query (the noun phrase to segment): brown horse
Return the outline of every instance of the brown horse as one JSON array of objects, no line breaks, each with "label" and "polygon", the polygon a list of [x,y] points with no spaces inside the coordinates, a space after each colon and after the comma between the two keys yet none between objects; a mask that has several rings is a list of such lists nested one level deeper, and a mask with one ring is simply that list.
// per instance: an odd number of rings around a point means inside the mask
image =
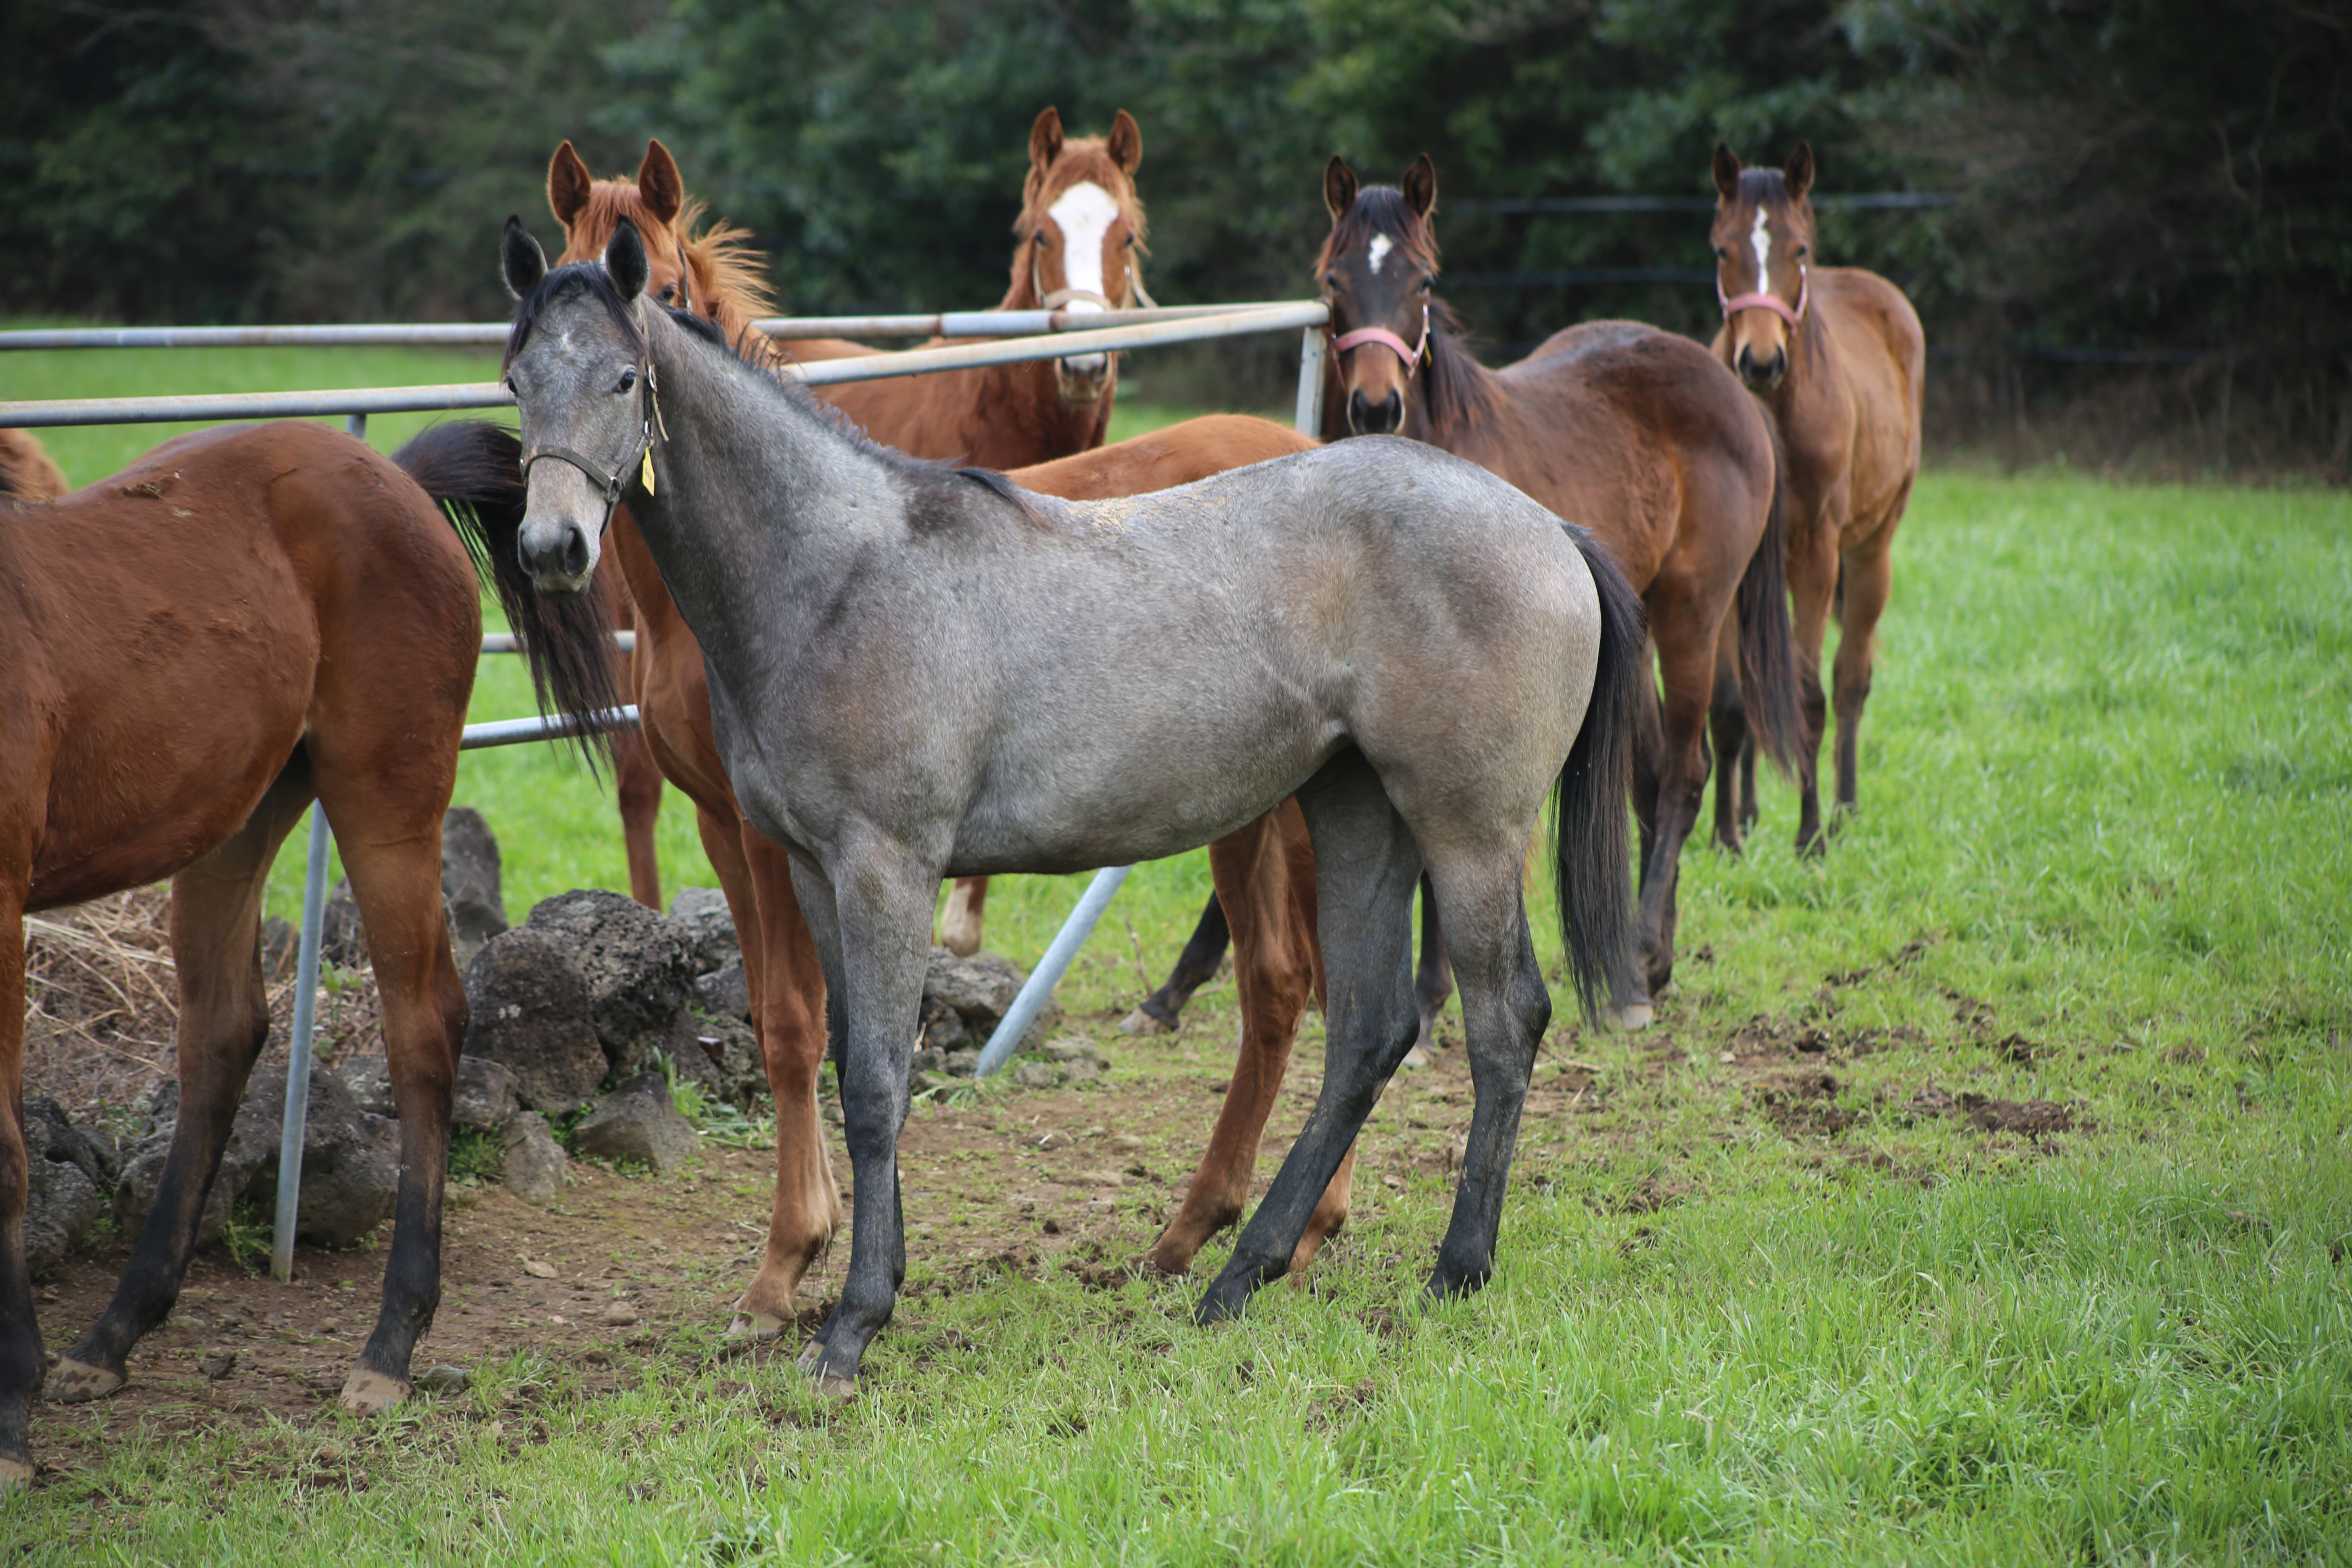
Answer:
[{"label": "brown horse", "polygon": [[51,500],[67,494],[68,488],[63,472],[38,440],[27,430],[0,427],[0,495],[13,495],[26,500]]},{"label": "brown horse", "polygon": [[[1919,320],[1906,296],[1889,281],[1864,269],[1811,268],[1815,226],[1809,195],[1815,169],[1810,144],[1800,143],[1781,169],[1744,169],[1727,146],[1717,144],[1712,166],[1719,200],[1712,231],[1725,321],[1712,351],[1763,400],[1780,431],[1790,505],[1787,575],[1794,603],[1805,731],[1798,847],[1817,853],[1823,838],[1816,774],[1827,716],[1819,668],[1828,620],[1834,609],[1843,628],[1833,677],[1838,737],[1835,811],[1842,816],[1855,807],[1859,725],[1869,691],[1880,619],[1891,590],[1891,548],[1920,463],[1925,345]],[[1752,788],[1743,800],[1730,760],[1747,755],[1746,719],[1736,701],[1719,705],[1715,719],[1717,752],[1725,767],[1717,793],[1717,830],[1754,816]]]},{"label": "brown horse", "polygon": [[[1117,393],[1114,356],[1096,355],[822,387],[818,395],[856,421],[872,438],[916,456],[1011,470],[1099,447]],[[999,310],[1066,307],[1074,311],[1129,307],[1142,297],[1137,260],[1143,251],[1147,219],[1133,180],[1141,157],[1140,130],[1123,110],[1103,139],[1067,139],[1056,110],[1048,107],[1032,123],[1030,158],[1008,289]],[[653,267],[649,293],[709,317],[740,349],[759,342],[754,321],[771,309],[756,257],[743,248],[738,228],[695,231],[702,205],[687,195],[675,160],[661,142],[652,141],[635,180],[594,181],[568,141],[552,155],[547,185],[551,209],[567,233],[560,263],[597,258],[625,216],[638,226]],[[658,902],[651,826],[659,789],[616,756],[634,890],[642,900]],[[960,879],[951,896],[943,932],[949,946],[967,955],[980,947],[986,879]],[[819,360],[877,353],[840,339],[777,342],[775,352],[792,360]]]},{"label": "brown horse", "polygon": [[[363,918],[402,1133],[396,1220],[378,1321],[341,1393],[346,1410],[378,1411],[405,1396],[412,1346],[431,1322],[439,1296],[439,1218],[453,1080],[467,1011],[443,918],[438,847],[480,647],[480,594],[467,550],[436,498],[468,527],[511,536],[522,511],[514,436],[471,422],[434,428],[390,460],[344,434],[312,423],[216,427],[166,443],[113,479],[39,506],[0,502],[0,660],[8,694],[0,702],[0,1490],[30,1479],[28,1399],[46,1379],[22,1231],[28,1175],[22,1121],[25,915],[172,878],[171,932],[177,973],[179,1113],[162,1184],[109,1308],[46,1377],[51,1398],[79,1402],[120,1387],[131,1345],[167,1317],[179,1290],[230,1125],[270,1026],[259,952],[259,909],[275,850],[314,798],[324,805]],[[604,703],[593,614],[515,597],[513,564],[499,574],[502,595],[541,651],[539,675],[567,705]]]}]

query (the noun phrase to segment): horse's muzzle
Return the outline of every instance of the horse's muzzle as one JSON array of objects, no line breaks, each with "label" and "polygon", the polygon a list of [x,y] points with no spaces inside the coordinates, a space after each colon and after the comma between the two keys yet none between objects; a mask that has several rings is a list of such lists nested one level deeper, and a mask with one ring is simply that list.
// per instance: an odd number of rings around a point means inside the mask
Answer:
[{"label": "horse's muzzle", "polygon": [[1054,362],[1059,395],[1064,402],[1074,405],[1088,405],[1100,402],[1109,388],[1111,378],[1111,355],[1104,353],[1076,356]]},{"label": "horse's muzzle", "polygon": [[1383,435],[1395,433],[1402,425],[1403,405],[1402,395],[1392,388],[1385,396],[1378,400],[1368,400],[1360,390],[1350,391],[1348,403],[1348,417],[1350,430],[1357,435]]},{"label": "horse's muzzle", "polygon": [[1777,349],[1768,357],[1758,357],[1743,345],[1735,357],[1736,367],[1741,379],[1752,391],[1768,392],[1778,387],[1788,373],[1789,357],[1785,348]]},{"label": "horse's muzzle", "polygon": [[597,551],[588,531],[572,519],[539,520],[527,517],[518,533],[519,562],[540,593],[553,595],[571,595],[585,592],[596,563]]}]

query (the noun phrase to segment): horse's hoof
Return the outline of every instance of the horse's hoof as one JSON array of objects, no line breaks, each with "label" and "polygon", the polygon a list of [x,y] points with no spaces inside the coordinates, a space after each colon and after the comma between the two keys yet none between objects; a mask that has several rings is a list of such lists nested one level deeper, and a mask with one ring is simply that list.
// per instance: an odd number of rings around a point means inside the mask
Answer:
[{"label": "horse's hoof", "polygon": [[1608,1017],[1612,1028],[1624,1032],[1633,1032],[1646,1029],[1654,1021],[1654,1008],[1652,1004],[1641,1003],[1623,1006],[1613,1006],[1609,1009]]},{"label": "horse's hoof", "polygon": [[79,1404],[104,1397],[123,1387],[127,1381],[127,1374],[68,1357],[58,1361],[48,1372],[44,1389],[45,1397],[56,1404]]},{"label": "horse's hoof", "polygon": [[855,1399],[857,1393],[857,1383],[856,1379],[825,1373],[814,1378],[812,1386],[818,1397],[837,1403],[845,1403]]},{"label": "horse's hoof", "polygon": [[1416,1068],[1431,1065],[1433,1059],[1430,1053],[1420,1044],[1416,1043],[1399,1062],[1400,1068]]},{"label": "horse's hoof", "polygon": [[1139,1006],[1124,1018],[1118,1026],[1121,1033],[1138,1036],[1152,1036],[1174,1033],[1176,1026],[1153,1016]]},{"label": "horse's hoof", "polygon": [[373,1416],[383,1414],[406,1400],[414,1390],[410,1382],[361,1367],[351,1373],[340,1395],[339,1406],[344,1413],[360,1416]]},{"label": "horse's hoof", "polygon": [[1133,1270],[1139,1279],[1159,1279],[1181,1278],[1189,1272],[1190,1254],[1181,1254],[1174,1249],[1156,1247],[1133,1264]]},{"label": "horse's hoof", "polygon": [[0,1498],[29,1489],[35,1475],[35,1466],[28,1460],[0,1458]]},{"label": "horse's hoof", "polygon": [[740,1310],[735,1313],[726,1331],[726,1338],[731,1341],[769,1343],[780,1337],[788,1325],[787,1321],[769,1312],[754,1310]]}]

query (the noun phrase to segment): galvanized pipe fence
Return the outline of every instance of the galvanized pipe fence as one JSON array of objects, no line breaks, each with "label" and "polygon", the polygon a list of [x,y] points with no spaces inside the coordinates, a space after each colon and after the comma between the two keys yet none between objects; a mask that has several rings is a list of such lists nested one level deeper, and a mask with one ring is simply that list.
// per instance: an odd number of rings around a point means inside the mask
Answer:
[{"label": "galvanized pipe fence", "polygon": [[[1294,426],[1309,437],[1319,434],[1328,307],[1317,300],[1108,311],[1033,310],[762,320],[757,325],[776,338],[932,336],[999,340],[787,364],[782,373],[815,386],[1295,330],[1302,331]],[[345,416],[348,432],[364,440],[369,414],[511,407],[516,400],[503,384],[485,384],[301,392],[0,402],[0,426],[43,428],[98,425]],[[331,836],[322,804],[314,802],[310,816],[271,1258],[273,1276],[289,1281],[298,1214]],[[482,346],[505,342],[506,323],[37,330],[0,332],[0,351],[119,348],[304,346]],[[982,1051],[979,1072],[984,1077],[1002,1068],[1132,867],[1098,870]],[[602,713],[550,715],[467,725],[461,751],[635,726],[638,710],[626,705]],[[488,634],[482,641],[485,654],[520,652],[513,634]],[[633,649],[634,633],[621,632],[615,645]]]}]

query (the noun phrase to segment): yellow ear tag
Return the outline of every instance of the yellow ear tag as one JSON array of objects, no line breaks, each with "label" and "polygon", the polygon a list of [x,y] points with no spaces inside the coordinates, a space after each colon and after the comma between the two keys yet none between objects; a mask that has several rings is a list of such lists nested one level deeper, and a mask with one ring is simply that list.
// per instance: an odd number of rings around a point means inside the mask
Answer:
[{"label": "yellow ear tag", "polygon": [[650,447],[648,447],[642,457],[640,479],[648,495],[654,494],[656,490],[656,482],[654,467],[651,461]]}]

